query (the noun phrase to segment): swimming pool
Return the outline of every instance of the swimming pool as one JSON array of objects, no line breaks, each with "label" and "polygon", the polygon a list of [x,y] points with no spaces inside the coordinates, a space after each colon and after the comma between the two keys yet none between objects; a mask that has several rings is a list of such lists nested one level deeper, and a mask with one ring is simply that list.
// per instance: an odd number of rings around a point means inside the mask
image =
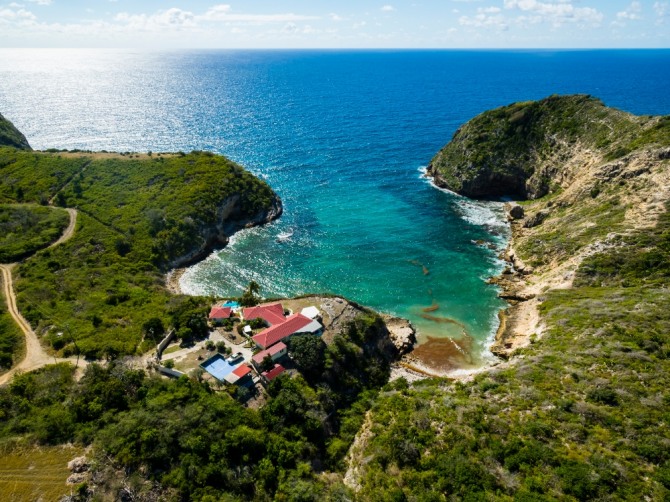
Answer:
[{"label": "swimming pool", "polygon": [[222,382],[225,377],[233,371],[237,365],[232,365],[228,363],[223,355],[217,353],[205,361],[200,365],[203,369]]},{"label": "swimming pool", "polygon": [[222,307],[239,308],[240,306],[240,305],[237,301],[233,301],[229,300],[222,304]]}]

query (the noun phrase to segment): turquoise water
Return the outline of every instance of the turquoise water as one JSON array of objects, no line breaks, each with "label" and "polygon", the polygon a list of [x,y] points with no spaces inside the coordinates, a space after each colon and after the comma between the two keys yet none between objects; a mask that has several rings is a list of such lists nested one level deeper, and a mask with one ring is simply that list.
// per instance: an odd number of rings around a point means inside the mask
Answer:
[{"label": "turquoise water", "polygon": [[[189,270],[183,279],[183,288],[192,293],[235,295],[253,278],[266,296],[285,296],[310,292],[333,292],[380,310],[410,318],[419,329],[422,342],[429,336],[473,337],[473,365],[485,358],[487,341],[496,327],[496,314],[503,305],[485,279],[501,270],[497,256],[508,236],[498,204],[474,202],[437,190],[421,177],[421,170],[461,124],[486,109],[520,100],[537,99],[553,93],[591,93],[609,104],[635,113],[670,114],[670,51],[287,51],[201,51],[154,53],[132,51],[0,50],[0,111],[24,132],[34,148],[75,148],[118,151],[170,151],[204,149],[226,154],[269,182],[285,202],[285,213],[277,223],[237,234],[230,246]],[[440,307],[430,315],[456,320],[459,324],[424,319],[422,309],[434,304]],[[475,243],[480,240],[490,243],[493,249]]]}]

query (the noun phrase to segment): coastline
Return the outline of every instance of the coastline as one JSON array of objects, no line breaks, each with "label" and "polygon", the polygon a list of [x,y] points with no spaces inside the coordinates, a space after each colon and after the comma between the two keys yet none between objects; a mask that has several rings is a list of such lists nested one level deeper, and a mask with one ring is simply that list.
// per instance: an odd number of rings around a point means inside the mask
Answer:
[{"label": "coastline", "polygon": [[181,278],[187,269],[184,267],[178,267],[180,268],[175,268],[168,271],[165,278],[165,285],[168,291],[173,294],[178,295],[184,294],[181,288],[180,281]]}]

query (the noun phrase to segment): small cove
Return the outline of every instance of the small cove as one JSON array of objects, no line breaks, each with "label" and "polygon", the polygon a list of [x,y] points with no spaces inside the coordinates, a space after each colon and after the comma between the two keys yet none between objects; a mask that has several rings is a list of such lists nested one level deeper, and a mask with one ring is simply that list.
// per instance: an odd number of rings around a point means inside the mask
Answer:
[{"label": "small cove", "polygon": [[519,100],[538,99],[554,93],[591,93],[607,104],[640,114],[670,114],[670,95],[665,91],[670,74],[670,51],[195,51],[149,52],[121,50],[2,50],[0,57],[0,111],[25,133],[34,149],[60,148],[120,151],[170,151],[209,150],[226,155],[266,180],[284,200],[285,214],[276,223],[236,234],[229,246],[188,270],[180,280],[187,292],[223,296],[238,295],[251,279],[259,283],[265,296],[289,296],[311,292],[334,292],[378,310],[409,318],[419,330],[419,353],[434,366],[469,367],[480,365],[488,358],[487,347],[497,324],[497,312],[506,305],[486,279],[502,269],[498,256],[508,237],[500,203],[475,202],[434,188],[419,172],[461,124],[484,110]]}]

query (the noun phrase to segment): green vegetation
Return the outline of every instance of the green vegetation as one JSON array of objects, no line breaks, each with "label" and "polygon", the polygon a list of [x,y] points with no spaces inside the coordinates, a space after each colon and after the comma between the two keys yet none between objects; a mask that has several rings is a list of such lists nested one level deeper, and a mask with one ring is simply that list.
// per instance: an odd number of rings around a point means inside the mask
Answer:
[{"label": "green vegetation", "polygon": [[143,325],[152,319],[159,319],[166,327],[176,320],[177,335],[188,339],[203,336],[203,326],[191,325],[176,314],[186,301],[191,309],[198,302],[198,314],[207,307],[207,299],[188,300],[170,295],[165,289],[163,274],[175,261],[197,257],[218,243],[222,232],[229,233],[249,221],[261,222],[277,211],[279,203],[271,189],[239,166],[222,157],[205,152],[135,158],[118,155],[28,152],[0,147],[0,200],[45,203],[53,198],[60,204],[77,208],[79,215],[75,236],[62,245],[39,252],[15,269],[15,285],[19,308],[29,322],[60,355],[71,355],[78,349],[87,357],[98,358],[143,352],[156,341],[143,339]]},{"label": "green vegetation", "polygon": [[27,150],[31,149],[24,135],[19,131],[18,131],[14,125],[0,114],[0,146],[7,146]]},{"label": "green vegetation", "polygon": [[[3,293],[4,289],[0,287],[0,373],[2,373],[11,368],[18,352],[22,347],[23,337],[22,333],[7,310],[6,300]],[[0,276],[0,286],[2,285],[2,279]]]},{"label": "green vegetation", "polygon": [[637,149],[652,145],[670,145],[670,120],[666,117],[638,117],[607,107],[598,99],[585,95],[553,96],[537,101],[516,103],[482,113],[461,127],[454,135],[453,140],[432,159],[430,172],[437,176],[437,181],[456,192],[475,197],[514,195],[524,198],[538,198],[555,189],[551,182],[578,150],[612,160]]},{"label": "green vegetation", "polygon": [[0,263],[9,263],[17,261],[32,255],[38,250],[43,248],[56,241],[62,234],[69,222],[69,217],[66,211],[58,209],[26,204],[18,205],[0,204]]},{"label": "green vegetation", "polygon": [[389,364],[382,354],[383,341],[381,320],[373,314],[363,314],[349,324],[329,347],[321,347],[320,356],[312,363],[319,368],[309,378],[282,376],[273,381],[268,390],[268,402],[259,410],[246,409],[226,392],[215,393],[207,383],[185,377],[170,381],[128,368],[116,360],[106,366],[90,365],[79,383],[74,380],[72,367],[64,364],[48,366],[37,371],[16,376],[9,386],[0,388],[0,443],[13,441],[20,436],[24,444],[55,445],[73,441],[82,446],[93,444],[99,472],[112,467],[133,473],[134,481],[123,484],[112,475],[106,482],[117,498],[123,486],[146,487],[139,472],[149,481],[158,481],[164,491],[161,500],[219,500],[226,494],[226,500],[311,500],[340,499],[349,493],[340,481],[319,474],[324,469],[341,470],[346,453],[377,391],[388,379]]},{"label": "green vegetation", "polygon": [[504,369],[495,369],[477,376],[471,384],[453,384],[440,380],[423,381],[410,388],[400,383],[390,386],[373,407],[373,435],[360,458],[367,458],[361,493],[362,499],[406,499],[420,495],[428,500],[448,494],[474,500],[582,500],[606,498],[612,500],[663,500],[670,497],[670,431],[662,425],[670,419],[670,299],[666,287],[670,279],[670,217],[667,212],[653,231],[631,234],[616,249],[592,256],[580,267],[575,289],[550,292],[542,305],[542,313],[549,330],[523,352],[523,359]]}]

